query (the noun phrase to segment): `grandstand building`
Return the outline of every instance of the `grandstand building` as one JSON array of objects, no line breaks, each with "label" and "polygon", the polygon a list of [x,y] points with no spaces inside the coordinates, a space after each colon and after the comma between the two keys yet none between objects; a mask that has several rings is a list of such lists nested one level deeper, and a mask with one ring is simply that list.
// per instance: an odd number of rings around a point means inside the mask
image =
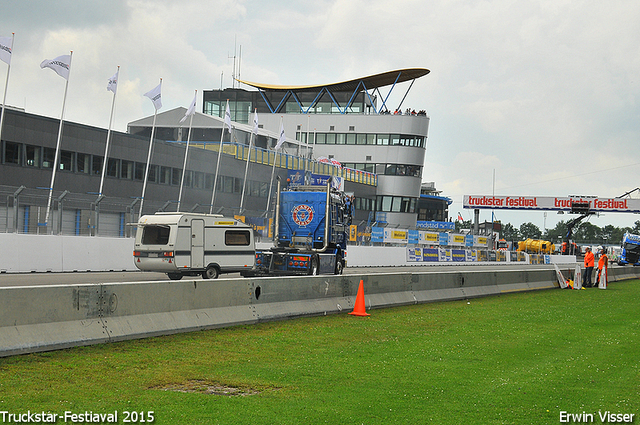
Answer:
[{"label": "grandstand building", "polygon": [[[112,131],[103,190],[99,193],[108,130],[64,121],[56,181],[52,190],[54,212],[46,224],[44,214],[54,160],[59,120],[30,114],[21,110],[7,108],[2,132],[0,174],[0,229],[6,231],[84,235],[129,236],[139,214],[176,210],[181,183],[183,187],[180,211],[212,212],[243,217],[266,237],[277,177],[284,185],[315,182],[325,176],[341,177],[345,191],[355,195],[356,214],[354,222],[365,235],[374,226],[415,228],[417,224],[429,120],[425,112],[398,114],[399,104],[390,109],[381,90],[390,87],[389,91],[402,83],[411,87],[416,79],[429,73],[427,69],[405,69],[334,84],[306,86],[276,86],[242,82],[256,90],[232,89],[203,91],[203,113],[195,113],[189,133],[189,120],[180,123],[187,109],[180,108],[158,113],[156,123],[143,212],[139,210],[153,117],[146,117],[129,123],[127,133]],[[223,119],[228,99],[233,128],[229,132]],[[282,125],[286,135],[285,143],[275,152]],[[256,110],[259,124],[255,136],[253,120]],[[184,179],[182,173],[184,156],[188,155]]]}]

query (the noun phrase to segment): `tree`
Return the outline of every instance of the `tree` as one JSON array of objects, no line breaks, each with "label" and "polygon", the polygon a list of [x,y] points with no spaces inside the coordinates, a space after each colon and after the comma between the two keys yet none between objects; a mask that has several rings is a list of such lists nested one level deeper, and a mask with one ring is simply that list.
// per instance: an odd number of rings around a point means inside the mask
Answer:
[{"label": "tree", "polygon": [[509,223],[505,223],[507,224],[502,225],[501,237],[507,241],[518,241],[520,238],[519,231],[514,226]]},{"label": "tree", "polygon": [[530,222],[526,223],[523,223],[520,227],[519,231],[522,238],[525,239],[529,238],[534,239],[540,239],[542,233],[539,227]]},{"label": "tree", "polygon": [[585,243],[585,242],[596,243],[601,241],[601,231],[599,227],[593,224],[588,222],[584,222],[575,228],[574,231],[575,240]]},{"label": "tree", "polygon": [[460,230],[463,229],[470,229],[472,228],[472,224],[471,220],[466,220],[462,222],[461,222],[457,220],[455,222],[455,232],[460,233]]},{"label": "tree", "polygon": [[553,229],[548,229],[544,237],[547,240],[555,244],[563,242],[568,230],[567,224],[564,220],[560,220]]}]

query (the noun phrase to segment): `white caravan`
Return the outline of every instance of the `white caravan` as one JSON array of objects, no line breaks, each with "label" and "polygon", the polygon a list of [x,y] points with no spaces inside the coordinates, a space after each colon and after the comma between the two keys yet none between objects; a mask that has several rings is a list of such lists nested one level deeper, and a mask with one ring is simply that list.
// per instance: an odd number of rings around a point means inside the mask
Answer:
[{"label": "white caravan", "polygon": [[171,280],[178,280],[187,275],[191,276],[200,275],[206,279],[215,279],[222,273],[233,273],[252,269],[255,261],[255,251],[253,229],[240,221],[217,214],[175,213],[157,213],[153,215],[144,215],[139,219],[133,255],[135,264],[140,270],[166,273]]}]

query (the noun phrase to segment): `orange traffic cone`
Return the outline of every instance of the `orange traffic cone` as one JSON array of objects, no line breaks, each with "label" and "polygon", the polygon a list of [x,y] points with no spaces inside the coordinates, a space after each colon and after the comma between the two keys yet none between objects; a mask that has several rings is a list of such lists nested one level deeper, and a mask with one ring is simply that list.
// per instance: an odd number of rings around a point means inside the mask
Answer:
[{"label": "orange traffic cone", "polygon": [[354,309],[349,315],[362,316],[370,316],[370,314],[366,313],[365,306],[365,302],[363,284],[363,280],[361,280],[359,286],[356,298]]}]

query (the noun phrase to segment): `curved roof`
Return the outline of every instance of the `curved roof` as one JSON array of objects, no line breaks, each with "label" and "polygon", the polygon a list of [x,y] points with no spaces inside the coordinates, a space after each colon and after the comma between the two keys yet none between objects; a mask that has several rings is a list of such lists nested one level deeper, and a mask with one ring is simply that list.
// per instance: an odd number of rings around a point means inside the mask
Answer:
[{"label": "curved roof", "polygon": [[237,80],[241,83],[260,89],[270,91],[305,91],[318,90],[324,88],[334,91],[355,91],[360,82],[364,83],[366,89],[372,89],[394,84],[404,82],[418,78],[428,74],[430,70],[423,68],[410,68],[406,69],[395,70],[351,80],[329,84],[317,85],[290,86],[266,84]]}]

